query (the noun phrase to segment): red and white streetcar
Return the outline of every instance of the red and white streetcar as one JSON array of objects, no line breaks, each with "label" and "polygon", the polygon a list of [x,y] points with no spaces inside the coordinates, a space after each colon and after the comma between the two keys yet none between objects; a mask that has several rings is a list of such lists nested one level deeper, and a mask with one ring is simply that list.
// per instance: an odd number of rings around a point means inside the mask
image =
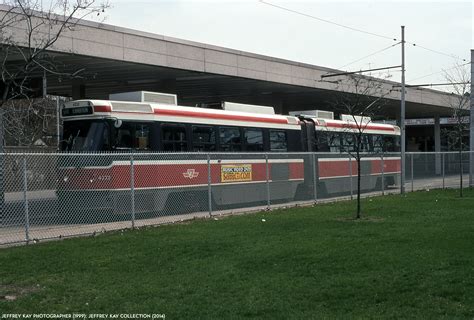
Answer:
[{"label": "red and white streetcar", "polygon": [[[59,160],[60,184],[57,191],[63,200],[76,201],[75,206],[110,210],[115,213],[126,213],[130,211],[130,193],[132,170],[136,212],[183,212],[191,210],[206,210],[209,198],[208,187],[211,186],[212,207],[225,208],[265,203],[269,192],[272,202],[312,199],[316,185],[318,198],[347,193],[351,187],[351,176],[356,175],[357,165],[355,161],[350,161],[347,152],[353,147],[349,138],[352,130],[357,130],[357,124],[346,117],[341,120],[334,120],[331,112],[307,111],[292,115],[277,115],[271,107],[256,106],[224,102],[221,109],[212,109],[178,106],[176,96],[149,92],[132,92],[112,95],[109,100],[79,100],[66,103],[61,113],[64,122],[62,150],[66,152]],[[386,124],[370,123],[364,128],[363,151],[371,155],[362,159],[362,190],[372,190],[382,183],[386,186],[399,184],[400,171],[399,143],[400,131],[398,127]],[[385,157],[382,165],[381,152],[394,154],[390,157]],[[312,180],[317,176],[317,184]]]}]

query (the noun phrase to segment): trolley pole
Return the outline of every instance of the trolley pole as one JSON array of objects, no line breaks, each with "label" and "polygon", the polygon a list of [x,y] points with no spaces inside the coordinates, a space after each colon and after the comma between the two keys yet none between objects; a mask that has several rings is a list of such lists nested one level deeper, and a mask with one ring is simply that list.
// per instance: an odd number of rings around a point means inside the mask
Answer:
[{"label": "trolley pole", "polygon": [[400,189],[401,195],[405,193],[405,144],[406,146],[405,140],[406,136],[405,131],[405,38],[404,34],[405,34],[404,30],[405,26],[401,26],[401,46],[402,50],[401,55],[402,62],[401,63],[401,111],[400,120],[401,142],[401,184]]}]

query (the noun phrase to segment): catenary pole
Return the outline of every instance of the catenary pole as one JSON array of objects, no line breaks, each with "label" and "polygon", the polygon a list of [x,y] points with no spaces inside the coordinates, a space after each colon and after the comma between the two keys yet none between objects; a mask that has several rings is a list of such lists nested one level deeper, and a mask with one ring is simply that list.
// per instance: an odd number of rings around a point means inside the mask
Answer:
[{"label": "catenary pole", "polygon": [[471,74],[470,97],[470,122],[469,126],[470,136],[470,147],[469,152],[470,159],[469,182],[470,187],[474,187],[474,91],[473,87],[474,73],[474,50],[471,49]]},{"label": "catenary pole", "polygon": [[57,146],[57,150],[61,149],[60,148],[60,109],[60,97],[58,96],[56,96],[56,128]]},{"label": "catenary pole", "polygon": [[405,131],[405,43],[404,30],[405,26],[401,26],[401,46],[402,50],[401,55],[402,60],[401,65],[401,114],[400,119],[401,141],[401,181],[400,179],[401,184],[400,189],[401,194],[405,194],[405,144],[406,146],[405,139],[406,136]]}]

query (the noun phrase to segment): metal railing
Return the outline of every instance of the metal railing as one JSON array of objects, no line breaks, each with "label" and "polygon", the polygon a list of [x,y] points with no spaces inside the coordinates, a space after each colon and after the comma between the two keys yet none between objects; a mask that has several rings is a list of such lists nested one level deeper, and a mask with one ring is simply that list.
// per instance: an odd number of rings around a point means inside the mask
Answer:
[{"label": "metal railing", "polygon": [[[277,207],[331,200],[342,197],[353,198],[357,187],[357,162],[346,154],[313,153],[103,153],[0,153],[3,175],[0,181],[0,245],[99,233],[112,230],[178,222],[186,220],[247,211],[267,210]],[[439,188],[458,188],[462,177],[464,187],[469,186],[469,152],[446,152],[442,153],[406,153],[405,191]],[[400,154],[365,154],[361,164],[361,190],[364,195],[400,193]]]}]

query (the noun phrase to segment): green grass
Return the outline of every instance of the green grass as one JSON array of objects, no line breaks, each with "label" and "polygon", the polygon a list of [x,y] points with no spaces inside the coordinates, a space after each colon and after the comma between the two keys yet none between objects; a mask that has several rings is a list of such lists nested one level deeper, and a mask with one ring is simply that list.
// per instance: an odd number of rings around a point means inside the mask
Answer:
[{"label": "green grass", "polygon": [[15,301],[0,300],[0,313],[68,313],[73,312],[96,313],[165,313],[167,319],[200,318],[265,318],[269,319],[308,318],[461,318],[474,319],[474,190],[466,190],[465,198],[458,198],[458,191],[437,191],[412,193],[404,197],[396,195],[362,200],[365,220],[353,221],[355,202],[344,202],[219,219],[107,234],[96,237],[74,239],[0,250],[0,291],[19,296]]}]

